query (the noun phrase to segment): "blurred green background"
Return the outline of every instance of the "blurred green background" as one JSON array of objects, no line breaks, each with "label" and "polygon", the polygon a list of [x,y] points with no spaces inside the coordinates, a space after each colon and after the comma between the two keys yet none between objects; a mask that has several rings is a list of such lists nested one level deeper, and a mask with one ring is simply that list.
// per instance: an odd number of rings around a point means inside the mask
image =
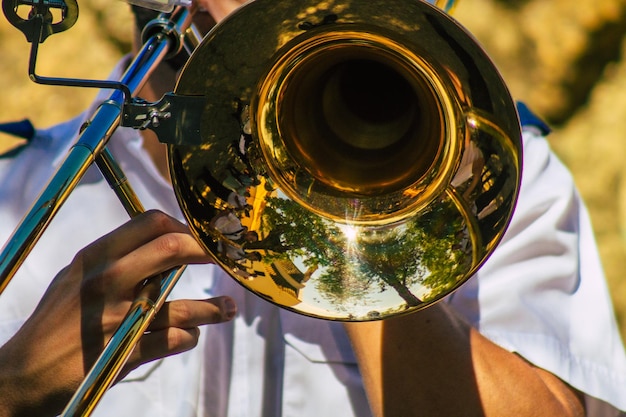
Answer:
[{"label": "blurred green background", "polygon": [[[554,131],[550,138],[553,148],[571,170],[590,211],[622,334],[626,337],[626,281],[621,274],[626,265],[626,126],[626,0],[461,0],[453,16],[473,33],[498,65],[515,98],[522,100],[553,126]],[[105,78],[119,57],[129,50],[132,24],[128,5],[120,0],[79,0],[80,16],[76,26],[68,31],[49,38],[41,47],[37,70],[40,75],[82,78]],[[79,113],[95,96],[94,90],[34,85],[27,77],[29,45],[21,34],[2,17],[0,24],[0,90],[3,99],[0,122],[29,117],[37,126],[47,126]]]}]

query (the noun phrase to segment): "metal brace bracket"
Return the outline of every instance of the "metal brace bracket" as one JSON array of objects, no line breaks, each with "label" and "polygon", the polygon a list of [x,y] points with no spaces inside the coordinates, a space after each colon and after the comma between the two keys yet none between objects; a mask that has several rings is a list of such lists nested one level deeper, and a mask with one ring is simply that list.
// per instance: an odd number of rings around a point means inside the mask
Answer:
[{"label": "metal brace bracket", "polygon": [[199,145],[202,140],[200,132],[202,115],[204,110],[205,96],[187,96],[167,93],[157,102],[147,102],[141,99],[135,99],[124,105],[121,125],[141,130],[148,129],[153,130],[161,143],[177,145]]}]

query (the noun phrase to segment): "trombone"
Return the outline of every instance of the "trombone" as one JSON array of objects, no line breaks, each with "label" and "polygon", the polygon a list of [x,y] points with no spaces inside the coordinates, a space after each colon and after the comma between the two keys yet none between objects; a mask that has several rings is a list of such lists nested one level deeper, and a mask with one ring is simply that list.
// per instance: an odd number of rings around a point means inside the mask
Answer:
[{"label": "trombone", "polygon": [[[519,186],[521,165],[521,134],[515,106],[496,68],[473,38],[443,11],[422,1],[295,0],[288,2],[257,0],[246,4],[200,39],[191,24],[191,13],[182,6],[161,15],[144,32],[144,45],[119,82],[50,79],[33,75],[37,45],[49,35],[68,28],[77,17],[76,0],[34,3],[30,0],[3,0],[4,15],[32,41],[31,77],[38,82],[114,89],[81,133],[62,165],[0,253],[0,287],[2,291],[89,166],[95,162],[132,217],[144,210],[105,145],[119,126],[154,130],[167,148],[173,188],[192,234],[226,272],[252,292],[284,308],[321,319],[349,321],[376,320],[425,308],[453,292],[478,270],[501,239],[512,214]],[[109,387],[184,269],[180,267],[162,277],[152,278],[67,407],[63,415],[89,415]],[[155,104],[132,98],[161,60],[182,50],[191,53],[173,90]],[[18,5],[32,5],[31,19],[23,21],[15,12]],[[62,8],[63,21],[52,24],[47,17],[52,6]],[[239,224],[237,234],[224,225]]]}]

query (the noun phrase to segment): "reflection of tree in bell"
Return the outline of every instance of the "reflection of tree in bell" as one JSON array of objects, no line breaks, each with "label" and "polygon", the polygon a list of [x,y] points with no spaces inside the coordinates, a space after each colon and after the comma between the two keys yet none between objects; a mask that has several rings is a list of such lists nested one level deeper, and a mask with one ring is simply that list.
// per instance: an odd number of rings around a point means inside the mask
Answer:
[{"label": "reflection of tree in bell", "polygon": [[264,249],[269,251],[266,260],[279,259],[291,259],[295,257],[303,257],[305,266],[314,268],[318,266],[328,266],[336,258],[341,257],[345,243],[342,239],[341,231],[328,222],[312,213],[293,201],[276,197],[269,197],[267,201],[267,205],[264,211],[261,226],[263,234],[260,240],[248,248],[255,249]]},{"label": "reflection of tree in bell", "polygon": [[264,249],[267,254],[264,261],[297,259],[310,271],[315,271],[315,288],[321,296],[340,310],[342,305],[373,303],[378,294],[391,291],[401,297],[407,306],[416,306],[454,287],[471,267],[472,247],[464,221],[457,208],[450,199],[442,199],[432,204],[430,208],[417,217],[406,220],[402,223],[377,227],[365,227],[341,225],[318,216],[293,201],[274,197],[269,199],[269,203],[263,214],[263,239],[251,245],[250,249]]},{"label": "reflection of tree in bell", "polygon": [[414,235],[417,245],[416,252],[420,259],[420,263],[429,273],[423,277],[421,284],[429,289],[430,293],[434,296],[448,292],[465,276],[472,267],[473,249],[469,231],[456,206],[449,200],[445,199],[431,206],[431,210],[427,211],[415,220],[409,228],[408,234]]},{"label": "reflection of tree in bell", "polygon": [[464,276],[469,267],[467,260],[471,260],[471,245],[466,237],[467,233],[463,220],[454,204],[449,200],[440,200],[418,216],[407,220],[403,224],[367,231],[363,230],[355,235],[355,240],[352,244],[358,256],[358,273],[360,281],[366,282],[370,285],[378,284],[382,292],[390,287],[404,300],[407,306],[418,306],[426,300],[450,289]]},{"label": "reflection of tree in bell", "polygon": [[422,302],[416,295],[411,292],[411,288],[418,283],[421,277],[427,272],[421,263],[419,252],[420,236],[403,227],[386,230],[377,231],[360,237],[356,243],[359,253],[359,275],[370,283],[376,283],[380,286],[381,290],[385,290],[387,286],[393,288],[408,306],[417,306]]}]

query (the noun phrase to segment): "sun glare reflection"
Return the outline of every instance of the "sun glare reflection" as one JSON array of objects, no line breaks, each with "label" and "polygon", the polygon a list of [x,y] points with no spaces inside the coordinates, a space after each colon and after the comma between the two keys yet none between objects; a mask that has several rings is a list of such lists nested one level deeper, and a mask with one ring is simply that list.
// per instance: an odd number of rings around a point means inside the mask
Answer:
[{"label": "sun glare reflection", "polygon": [[357,227],[349,225],[340,225],[339,227],[341,231],[349,244],[356,241],[358,235],[358,231]]}]

